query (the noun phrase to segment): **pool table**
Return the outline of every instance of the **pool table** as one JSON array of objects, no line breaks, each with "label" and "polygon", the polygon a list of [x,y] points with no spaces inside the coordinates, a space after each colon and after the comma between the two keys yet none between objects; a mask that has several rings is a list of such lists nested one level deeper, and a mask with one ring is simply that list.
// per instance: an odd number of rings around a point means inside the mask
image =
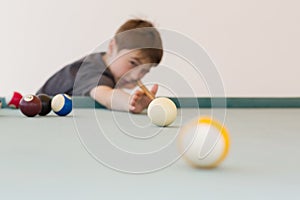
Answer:
[{"label": "pool table", "polygon": [[[176,147],[171,144],[174,138],[184,124],[197,117],[211,115],[213,109],[184,107],[178,109],[178,116],[175,122],[168,127],[158,127],[151,124],[145,113],[139,114],[133,114],[86,106],[74,106],[73,111],[67,117],[60,117],[51,112],[48,116],[26,117],[18,110],[6,108],[0,110],[0,199],[10,200],[21,199],[39,200],[78,199],[90,200],[99,199],[140,199],[147,200],[170,199],[174,200],[181,199],[230,199],[295,199],[300,197],[300,109],[265,109],[261,108],[257,109],[224,109],[224,122],[230,134],[231,144],[228,156],[221,165],[213,169],[198,169],[190,167],[176,152]],[[159,153],[166,145],[170,147],[167,152]],[[137,156],[129,156],[117,153],[123,151]],[[148,157],[147,152],[153,152],[149,159],[139,159],[144,156]]]}]

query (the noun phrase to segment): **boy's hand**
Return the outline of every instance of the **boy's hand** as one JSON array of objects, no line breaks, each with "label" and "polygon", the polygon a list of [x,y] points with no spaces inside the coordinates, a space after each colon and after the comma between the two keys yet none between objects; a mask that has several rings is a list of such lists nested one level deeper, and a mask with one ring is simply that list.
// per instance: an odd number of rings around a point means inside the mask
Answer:
[{"label": "boy's hand", "polygon": [[[136,114],[139,113],[141,113],[144,109],[148,107],[148,106],[152,100],[147,96],[146,95],[142,90],[137,90],[132,96],[129,103],[129,111]],[[151,88],[150,92],[155,96],[157,92],[158,88],[158,85],[156,84]]]}]

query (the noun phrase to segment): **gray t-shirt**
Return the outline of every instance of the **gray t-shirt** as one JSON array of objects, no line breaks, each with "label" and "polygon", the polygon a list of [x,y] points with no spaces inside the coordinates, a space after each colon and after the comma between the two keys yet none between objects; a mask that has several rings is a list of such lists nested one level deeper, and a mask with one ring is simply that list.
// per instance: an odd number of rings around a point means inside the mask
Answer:
[{"label": "gray t-shirt", "polygon": [[113,76],[111,72],[107,67],[104,62],[102,58],[103,53],[93,53],[73,63],[66,66],[57,72],[51,77],[47,80],[45,84],[37,91],[37,95],[43,93],[52,96],[57,95],[55,94],[65,93],[72,96],[89,96],[90,90],[97,86],[102,85],[108,86],[114,88],[116,84]]}]

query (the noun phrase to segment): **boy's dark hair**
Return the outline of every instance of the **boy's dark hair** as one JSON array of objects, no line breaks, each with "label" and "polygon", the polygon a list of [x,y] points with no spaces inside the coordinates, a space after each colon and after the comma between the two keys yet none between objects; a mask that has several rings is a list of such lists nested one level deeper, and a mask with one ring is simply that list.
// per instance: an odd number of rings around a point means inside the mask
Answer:
[{"label": "boy's dark hair", "polygon": [[152,23],[148,21],[140,19],[132,19],[125,22],[116,32],[114,37],[119,51],[123,49],[129,49],[127,50],[135,49],[139,49],[143,56],[150,58],[150,62],[158,64],[161,61],[163,53],[162,41],[159,33]]}]

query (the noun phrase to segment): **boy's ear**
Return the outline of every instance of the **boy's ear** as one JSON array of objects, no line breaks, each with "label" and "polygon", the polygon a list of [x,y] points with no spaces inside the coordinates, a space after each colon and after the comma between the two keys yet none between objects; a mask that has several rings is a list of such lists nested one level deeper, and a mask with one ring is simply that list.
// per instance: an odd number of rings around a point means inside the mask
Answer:
[{"label": "boy's ear", "polygon": [[108,49],[107,53],[110,55],[112,55],[117,51],[117,47],[115,39],[113,38],[109,43]]}]

